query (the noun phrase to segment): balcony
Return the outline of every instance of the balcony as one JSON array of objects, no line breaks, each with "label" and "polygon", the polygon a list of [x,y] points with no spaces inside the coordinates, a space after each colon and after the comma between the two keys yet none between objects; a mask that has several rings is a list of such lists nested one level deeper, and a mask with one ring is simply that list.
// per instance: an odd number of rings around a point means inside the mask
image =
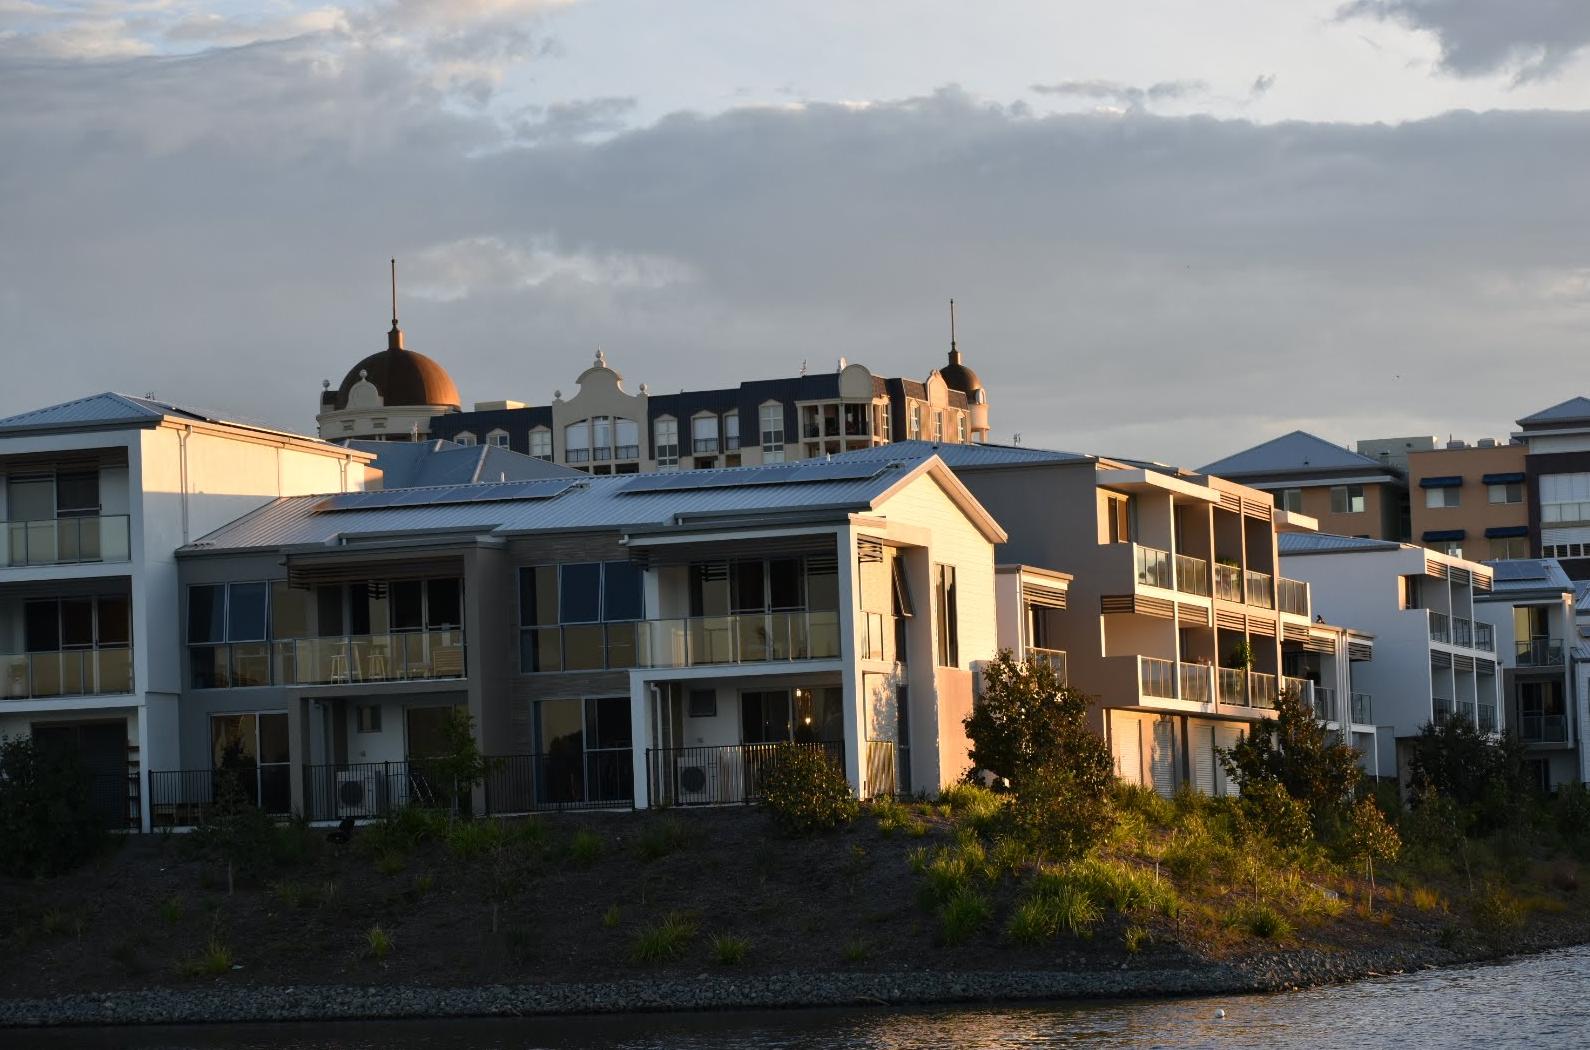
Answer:
[{"label": "balcony", "polygon": [[1280,680],[1280,688],[1283,692],[1295,695],[1307,704],[1313,704],[1313,684],[1308,679],[1287,676],[1283,676]]},{"label": "balcony", "polygon": [[1499,728],[1497,714],[1497,709],[1494,705],[1480,704],[1478,708],[1478,730],[1483,733],[1496,733]]},{"label": "balcony", "polygon": [[1201,703],[1210,703],[1212,695],[1212,676],[1213,668],[1207,665],[1181,663],[1179,669],[1180,699]]},{"label": "balcony", "polygon": [[1450,625],[1452,644],[1468,648],[1473,646],[1473,622],[1467,619],[1456,617],[1450,619]]},{"label": "balcony", "polygon": [[1217,668],[1219,703],[1241,706],[1247,706],[1246,672],[1239,668]]},{"label": "balcony", "polygon": [[1527,641],[1515,642],[1515,658],[1517,666],[1527,667],[1561,666],[1564,662],[1564,650],[1562,642],[1546,638],[1534,638]]},{"label": "balcony", "polygon": [[1157,658],[1139,656],[1138,661],[1138,679],[1139,689],[1142,696],[1165,699],[1176,699],[1176,665],[1174,661]]},{"label": "balcony", "polygon": [[1313,691],[1313,708],[1316,719],[1326,722],[1334,722],[1339,720],[1336,694],[1334,689],[1314,684]]},{"label": "balcony", "polygon": [[18,654],[0,654],[0,700],[21,700],[128,694],[133,693],[132,652],[127,648],[115,649],[90,649]]},{"label": "balcony", "polygon": [[1246,601],[1249,605],[1270,609],[1275,608],[1273,576],[1247,569],[1245,573]]},{"label": "balcony", "polygon": [[466,656],[463,633],[457,630],[431,630],[369,635],[291,639],[274,643],[275,681],[282,685],[326,685],[457,679],[466,677]]},{"label": "balcony", "polygon": [[1277,579],[1277,597],[1279,608],[1282,613],[1304,617],[1308,617],[1310,613],[1310,604],[1309,585],[1305,582],[1282,578]]},{"label": "balcony", "polygon": [[1536,713],[1534,714],[1521,714],[1519,718],[1519,738],[1526,743],[1568,743],[1567,719],[1565,715],[1548,715]]},{"label": "balcony", "polygon": [[1450,618],[1445,614],[1429,610],[1429,636],[1431,641],[1447,644],[1451,642]]},{"label": "balcony", "polygon": [[1027,660],[1048,665],[1053,671],[1058,682],[1062,685],[1068,684],[1067,651],[1028,646],[1026,650]]},{"label": "balcony", "polygon": [[1176,589],[1183,593],[1202,596],[1209,596],[1210,592],[1208,565],[1206,561],[1177,553],[1174,560]]},{"label": "balcony", "polygon": [[1491,624],[1479,621],[1473,621],[1473,648],[1495,653],[1494,629]]},{"label": "balcony", "polygon": [[1371,695],[1367,693],[1353,692],[1350,696],[1350,719],[1353,724],[1372,725],[1373,719]]},{"label": "balcony", "polygon": [[838,611],[795,611],[748,613],[642,621],[637,624],[636,667],[686,667],[776,661],[839,659],[841,652]]},{"label": "balcony", "polygon": [[1248,671],[1249,703],[1252,707],[1272,709],[1275,707],[1277,696],[1277,676],[1268,673]]},{"label": "balcony", "polygon": [[1215,568],[1215,596],[1221,600],[1239,603],[1243,602],[1242,571],[1239,566],[1216,563]]},{"label": "balcony", "polygon": [[1437,697],[1432,700],[1433,721],[1437,726],[1444,725],[1451,718],[1454,708],[1451,700]]},{"label": "balcony", "polygon": [[845,769],[844,744],[839,741],[793,743],[753,743],[717,746],[692,746],[662,749],[646,749],[648,796],[653,806],[712,805],[752,802],[760,797],[762,781],[769,770],[796,749],[822,755],[839,770]]},{"label": "balcony", "polygon": [[130,557],[130,518],[126,515],[109,515],[6,522],[7,540],[3,564],[12,567],[129,561]]},{"label": "balcony", "polygon": [[1172,557],[1169,552],[1149,547],[1134,545],[1134,563],[1136,583],[1141,586],[1151,586],[1166,589],[1172,589]]}]

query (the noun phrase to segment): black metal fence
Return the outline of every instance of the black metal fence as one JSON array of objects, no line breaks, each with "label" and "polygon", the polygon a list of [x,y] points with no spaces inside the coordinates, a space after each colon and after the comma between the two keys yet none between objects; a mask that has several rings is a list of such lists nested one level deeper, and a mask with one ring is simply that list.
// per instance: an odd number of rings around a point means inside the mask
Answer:
[{"label": "black metal fence", "polygon": [[490,766],[484,783],[485,811],[489,815],[571,810],[632,808],[634,801],[634,780],[632,750],[628,749],[549,754],[495,756],[489,759]]},{"label": "black metal fence", "polygon": [[242,766],[224,769],[153,771],[149,772],[149,804],[152,827],[192,827],[203,823],[214,805],[230,789],[236,790],[241,799],[274,815],[287,815],[291,810],[290,767],[285,764]]},{"label": "black metal fence", "polygon": [[742,803],[754,801],[759,797],[761,780],[788,747],[822,751],[841,771],[845,768],[843,745],[839,740],[797,744],[769,743],[653,749],[647,750],[648,792],[652,806],[680,806]]},{"label": "black metal fence", "polygon": [[136,773],[103,773],[88,775],[87,782],[90,808],[108,830],[136,830],[140,828],[140,776]]}]

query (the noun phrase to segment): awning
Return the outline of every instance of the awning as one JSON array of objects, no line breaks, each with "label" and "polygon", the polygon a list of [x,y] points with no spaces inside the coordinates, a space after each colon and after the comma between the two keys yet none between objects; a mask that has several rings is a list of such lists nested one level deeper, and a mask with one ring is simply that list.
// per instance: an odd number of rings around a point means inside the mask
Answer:
[{"label": "awning", "polygon": [[1509,473],[1495,473],[1482,475],[1482,482],[1488,485],[1495,484],[1503,484],[1522,483],[1527,479],[1524,472],[1511,472]]},{"label": "awning", "polygon": [[1463,480],[1461,476],[1433,476],[1420,478],[1420,487],[1425,488],[1432,488],[1455,487],[1461,486]]},{"label": "awning", "polygon": [[1485,531],[1486,538],[1502,538],[1527,536],[1529,531],[1527,526],[1500,526],[1488,527]]},{"label": "awning", "polygon": [[1427,530],[1421,535],[1424,542],[1443,541],[1453,541],[1465,539],[1466,530],[1460,529],[1450,530]]}]

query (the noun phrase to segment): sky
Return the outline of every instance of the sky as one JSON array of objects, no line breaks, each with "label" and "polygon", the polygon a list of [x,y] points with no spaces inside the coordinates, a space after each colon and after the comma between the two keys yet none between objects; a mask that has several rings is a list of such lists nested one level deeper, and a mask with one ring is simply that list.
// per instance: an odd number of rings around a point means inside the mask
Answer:
[{"label": "sky", "polygon": [[409,346],[441,361],[468,401],[565,397],[599,346],[632,388],[695,389],[859,361],[880,374],[925,377],[947,350],[946,300],[956,298],[960,347],[989,390],[994,440],[1197,465],[1298,427],[1344,443],[1370,435],[1505,436],[1516,418],[1590,389],[1590,5],[1578,0],[1133,0],[870,0],[866,4],[727,0],[227,0],[0,0],[0,415],[114,388],[310,432],[320,387],[386,344],[389,256],[398,258],[400,311]]}]

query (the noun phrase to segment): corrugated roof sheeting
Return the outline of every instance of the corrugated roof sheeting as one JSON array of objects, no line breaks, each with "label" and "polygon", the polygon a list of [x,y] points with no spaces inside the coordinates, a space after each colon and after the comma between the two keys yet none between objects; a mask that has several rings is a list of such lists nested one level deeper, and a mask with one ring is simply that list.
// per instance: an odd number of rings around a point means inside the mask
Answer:
[{"label": "corrugated roof sheeting", "polygon": [[1234,478],[1252,474],[1322,471],[1349,469],[1387,469],[1381,462],[1303,431],[1296,430],[1203,466],[1198,472]]},{"label": "corrugated roof sheeting", "polygon": [[1344,536],[1326,533],[1298,533],[1289,532],[1276,535],[1280,554],[1306,554],[1347,551],[1399,550],[1400,546],[1397,542]]},{"label": "corrugated roof sheeting", "polygon": [[973,443],[939,443],[906,440],[842,453],[833,457],[834,461],[881,460],[897,459],[903,455],[922,456],[935,453],[952,469],[1043,463],[1086,462],[1096,457],[1060,451],[1020,446]]}]

